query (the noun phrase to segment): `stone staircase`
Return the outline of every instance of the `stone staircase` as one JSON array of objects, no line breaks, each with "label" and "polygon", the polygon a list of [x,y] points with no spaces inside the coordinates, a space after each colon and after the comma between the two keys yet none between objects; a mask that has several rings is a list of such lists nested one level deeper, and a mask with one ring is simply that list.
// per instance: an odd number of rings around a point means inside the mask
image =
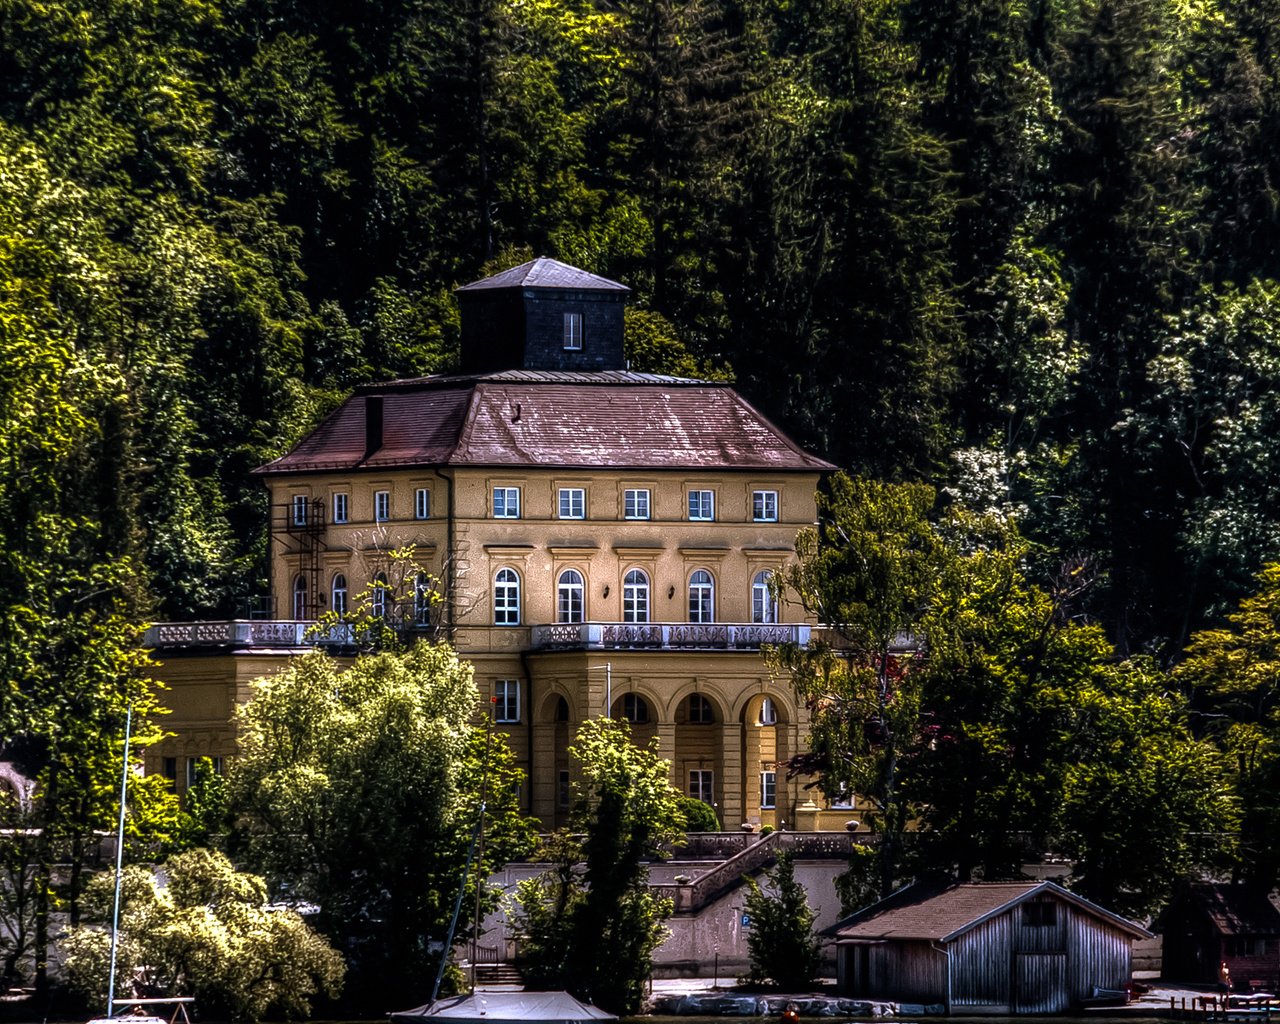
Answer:
[{"label": "stone staircase", "polygon": [[848,861],[852,844],[866,842],[870,837],[863,835],[854,839],[846,832],[774,832],[762,836],[685,884],[661,884],[650,886],[655,891],[671,899],[676,914],[695,914],[741,885],[743,877],[752,875],[776,862],[779,852],[790,851],[798,858]]},{"label": "stone staircase", "polygon": [[514,964],[506,963],[477,963],[476,968],[476,984],[478,988],[509,987],[523,988],[523,981],[520,971]]}]

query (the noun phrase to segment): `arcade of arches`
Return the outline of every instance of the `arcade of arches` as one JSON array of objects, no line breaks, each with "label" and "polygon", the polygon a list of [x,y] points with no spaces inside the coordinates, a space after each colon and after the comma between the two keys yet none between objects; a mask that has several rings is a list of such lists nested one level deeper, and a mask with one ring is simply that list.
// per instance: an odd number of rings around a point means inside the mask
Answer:
[{"label": "arcade of arches", "polygon": [[816,790],[805,791],[801,780],[787,780],[784,762],[802,749],[809,725],[786,682],[762,674],[758,657],[709,652],[681,657],[678,677],[660,656],[618,651],[608,657],[566,652],[526,658],[527,675],[477,659],[477,684],[495,697],[495,717],[528,775],[527,807],[549,827],[568,823],[574,767],[568,754],[579,722],[609,710],[610,716],[630,722],[635,743],[647,745],[655,741],[659,755],[671,763],[673,785],[713,806],[724,830],[767,825],[794,829],[843,828],[851,806],[815,806]]}]

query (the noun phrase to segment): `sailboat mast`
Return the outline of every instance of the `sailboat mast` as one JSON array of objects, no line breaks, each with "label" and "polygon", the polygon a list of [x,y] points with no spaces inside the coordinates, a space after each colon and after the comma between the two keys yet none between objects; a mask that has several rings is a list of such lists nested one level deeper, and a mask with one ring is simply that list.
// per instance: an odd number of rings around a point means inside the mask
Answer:
[{"label": "sailboat mast", "polygon": [[131,734],[132,700],[130,700],[127,710],[121,779],[119,809],[112,925],[110,949],[110,960],[106,1017],[113,1017],[118,942],[125,818],[126,810],[126,798]]}]

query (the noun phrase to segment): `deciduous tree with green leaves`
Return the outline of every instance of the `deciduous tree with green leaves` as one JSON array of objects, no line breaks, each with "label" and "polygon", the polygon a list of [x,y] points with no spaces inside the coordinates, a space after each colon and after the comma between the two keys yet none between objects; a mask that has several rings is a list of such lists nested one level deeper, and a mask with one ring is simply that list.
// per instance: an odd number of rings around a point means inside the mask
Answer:
[{"label": "deciduous tree with green leaves", "polygon": [[685,820],[678,793],[669,781],[670,764],[658,756],[655,745],[644,749],[633,744],[627,722],[596,718],[583,724],[569,753],[579,767],[571,831],[557,834],[549,851],[557,867],[546,876],[521,883],[517,896],[521,925],[529,940],[525,946],[529,979],[547,988],[563,988],[614,1013],[636,1013],[652,966],[652,954],[666,934],[661,922],[672,912],[670,902],[649,889],[646,862],[661,855],[666,846],[680,836]]},{"label": "deciduous tree with green leaves", "polygon": [[[434,976],[479,810],[482,776],[487,794],[484,854],[465,881],[469,907],[478,881],[532,846],[531,824],[518,811],[517,790],[521,777],[504,742],[475,723],[481,709],[471,669],[448,646],[419,643],[404,651],[359,656],[346,670],[318,651],[297,659],[286,670],[256,683],[254,695],[237,713],[243,748],[231,772],[231,803],[245,858],[265,874],[275,892],[317,904],[317,925],[348,957],[352,997],[390,1010],[422,995],[422,979]],[[481,884],[481,906],[493,908],[498,894]]]},{"label": "deciduous tree with green leaves", "polygon": [[[344,976],[342,957],[293,910],[269,905],[265,881],[254,875],[237,872],[225,855],[198,848],[175,856],[165,866],[165,885],[144,867],[127,867],[121,880],[120,928],[118,934],[117,991],[129,992],[129,985],[141,981],[149,991],[197,997],[203,1012],[256,1021],[269,1014],[292,1020],[308,1018],[315,998],[337,996]],[[74,928],[62,943],[70,985],[95,1003],[105,1000],[109,975],[114,871],[96,876],[86,895],[94,924]]]}]

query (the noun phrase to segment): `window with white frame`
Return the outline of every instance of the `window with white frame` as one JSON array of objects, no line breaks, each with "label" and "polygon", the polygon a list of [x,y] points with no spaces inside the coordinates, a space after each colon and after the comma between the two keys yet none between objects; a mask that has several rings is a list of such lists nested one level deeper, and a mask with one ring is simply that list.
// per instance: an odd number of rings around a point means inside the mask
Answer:
[{"label": "window with white frame", "polygon": [[383,618],[387,615],[388,597],[390,587],[386,573],[378,572],[372,582],[372,588],[370,604],[371,615],[376,618]]},{"label": "window with white frame", "polygon": [[643,570],[633,569],[624,576],[623,595],[623,621],[627,623],[647,623],[649,619],[649,578]]},{"label": "window with white frame", "polygon": [[566,312],[563,316],[563,349],[575,351],[582,349],[582,314]]},{"label": "window with white frame", "polygon": [[211,774],[220,776],[224,773],[223,760],[221,756],[206,757],[187,757],[186,762],[186,779],[187,789],[191,789]]},{"label": "window with white frame", "polygon": [[347,493],[335,493],[333,496],[333,523],[338,524],[348,523],[349,519],[349,497]]},{"label": "window with white frame", "polygon": [[518,680],[497,680],[495,684],[495,698],[494,709],[495,721],[502,723],[515,723],[520,721],[520,684]]},{"label": "window with white frame", "polygon": [[418,626],[429,626],[430,618],[432,602],[432,592],[430,576],[425,573],[416,573],[414,583],[414,624]]},{"label": "window with white frame", "polygon": [[710,521],[714,519],[714,490],[690,490],[688,494],[688,518],[692,521]]},{"label": "window with white frame", "polygon": [[778,605],[771,586],[771,572],[762,571],[757,573],[753,579],[752,588],[752,623],[769,624],[778,622]]},{"label": "window with white frame", "polygon": [[374,493],[374,517],[376,522],[384,522],[390,520],[390,492],[386,490],[379,490]]},{"label": "window with white frame", "polygon": [[348,609],[348,587],[347,580],[344,574],[338,573],[333,576],[331,594],[331,609],[337,615],[342,616],[346,614]]},{"label": "window with white frame", "polygon": [[689,771],[689,782],[688,795],[693,798],[704,802],[710,805],[714,802],[714,771],[703,769],[694,769]]},{"label": "window with white frame", "polygon": [[688,597],[688,621],[692,623],[709,623],[714,621],[714,582],[710,572],[702,568],[692,573],[689,580]]},{"label": "window with white frame", "polygon": [[778,492],[774,490],[755,490],[752,498],[753,520],[758,521],[776,522],[778,518]]},{"label": "window with white frame", "polygon": [[292,612],[294,620],[305,620],[308,616],[308,588],[305,576],[300,574],[295,578],[292,593]]},{"label": "window with white frame", "polygon": [[636,520],[646,520],[650,518],[650,491],[646,489],[625,489],[624,494],[624,518]]},{"label": "window with white frame", "polygon": [[776,771],[761,771],[760,776],[760,805],[762,809],[770,809],[776,807]]},{"label": "window with white frame", "polygon": [[520,518],[520,489],[516,487],[494,487],[493,492],[493,518]]},{"label": "window with white frame", "polygon": [[581,488],[560,488],[558,494],[559,519],[583,519],[585,515],[585,490]]},{"label": "window with white frame", "polygon": [[584,617],[584,582],[582,574],[570,568],[560,574],[557,585],[557,621],[561,623],[581,623]]},{"label": "window with white frame", "polygon": [[649,711],[647,703],[641,695],[632,692],[624,694],[622,704],[623,717],[629,722],[635,724],[643,724],[649,722]]},{"label": "window with white frame", "polygon": [[291,509],[291,523],[295,526],[306,526],[308,522],[309,500],[305,495],[294,495],[292,498]]},{"label": "window with white frame", "polygon": [[520,577],[514,569],[503,568],[495,575],[494,594],[494,625],[505,626],[518,626],[520,622]]},{"label": "window with white frame", "polygon": [[775,725],[777,722],[777,714],[775,704],[771,698],[766,697],[761,700],[759,719],[759,724],[764,725]]},{"label": "window with white frame", "polygon": [[431,492],[429,488],[417,488],[415,492],[415,518],[421,520],[431,518]]},{"label": "window with white frame", "polygon": [[834,809],[852,809],[854,805],[854,801],[852,790],[846,785],[844,785],[830,797],[830,807]]},{"label": "window with white frame", "polygon": [[714,722],[714,713],[711,703],[703,694],[691,694],[688,699],[687,709],[689,723],[700,724],[710,724]]}]

